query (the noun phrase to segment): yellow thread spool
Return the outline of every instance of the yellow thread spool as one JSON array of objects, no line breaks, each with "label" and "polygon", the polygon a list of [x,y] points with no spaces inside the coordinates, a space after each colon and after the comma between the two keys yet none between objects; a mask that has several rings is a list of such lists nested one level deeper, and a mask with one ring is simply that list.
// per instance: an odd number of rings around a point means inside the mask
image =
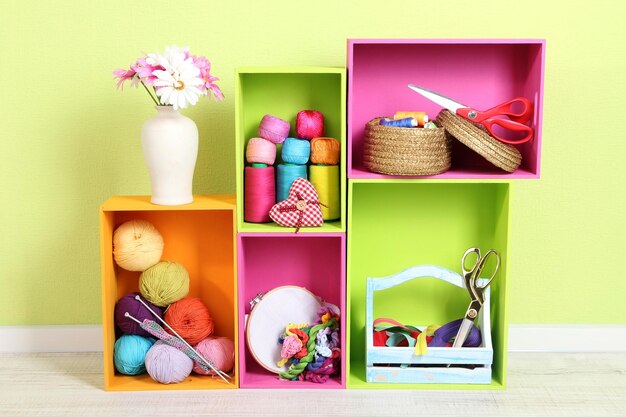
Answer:
[{"label": "yellow thread spool", "polygon": [[320,206],[324,221],[340,219],[341,208],[339,185],[339,165],[326,166],[322,165],[311,165],[309,168],[309,180],[317,190],[320,201],[329,207]]},{"label": "yellow thread spool", "polygon": [[422,127],[429,121],[428,115],[424,112],[408,112],[404,111],[406,112],[396,112],[394,116],[394,120],[398,120],[406,118],[413,118],[418,121],[419,126]]}]

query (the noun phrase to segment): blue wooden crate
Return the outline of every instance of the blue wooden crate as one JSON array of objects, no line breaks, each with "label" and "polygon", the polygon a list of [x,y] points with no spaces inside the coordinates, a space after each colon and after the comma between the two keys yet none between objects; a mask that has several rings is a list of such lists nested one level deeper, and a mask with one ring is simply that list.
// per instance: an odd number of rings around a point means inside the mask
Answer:
[{"label": "blue wooden crate", "polygon": [[[374,292],[391,288],[415,279],[426,278],[435,278],[464,289],[463,279],[458,273],[442,267],[431,265],[411,267],[397,274],[382,278],[367,278],[366,321],[366,381],[375,383],[484,384],[491,384],[491,367],[493,360],[493,349],[491,337],[490,314],[490,289],[485,290],[485,301],[477,320],[477,327],[481,330],[482,342],[480,347],[447,348],[429,347],[428,353],[420,356],[415,355],[413,347],[377,347],[373,346],[374,310]],[[474,365],[473,369],[461,366]],[[452,365],[447,367],[441,365]]]}]

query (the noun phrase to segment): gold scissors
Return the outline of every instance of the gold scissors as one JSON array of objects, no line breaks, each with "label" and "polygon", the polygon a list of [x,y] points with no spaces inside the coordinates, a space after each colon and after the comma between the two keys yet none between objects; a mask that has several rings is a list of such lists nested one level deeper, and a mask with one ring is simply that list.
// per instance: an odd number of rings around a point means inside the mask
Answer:
[{"label": "gold scissors", "polygon": [[[499,269],[500,263],[500,257],[498,253],[492,249],[482,256],[479,248],[470,248],[464,254],[462,260],[462,269],[464,282],[465,286],[469,293],[471,300],[452,347],[462,347],[467,338],[475,320],[484,302],[484,293],[486,289],[491,283]],[[484,284],[480,285],[479,280],[483,269],[487,261],[491,256],[495,256],[496,261],[496,265],[492,275]],[[470,269],[466,269],[467,256],[473,253],[477,254],[477,258],[474,264]]]}]

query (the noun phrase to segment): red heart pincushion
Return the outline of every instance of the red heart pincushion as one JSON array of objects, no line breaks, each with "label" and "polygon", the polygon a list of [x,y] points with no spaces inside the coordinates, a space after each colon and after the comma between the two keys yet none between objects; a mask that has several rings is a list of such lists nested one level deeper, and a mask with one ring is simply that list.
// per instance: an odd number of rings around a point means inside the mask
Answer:
[{"label": "red heart pincushion", "polygon": [[296,227],[296,234],[301,227],[318,227],[324,224],[321,210],[319,206],[324,204],[320,203],[316,189],[310,182],[303,178],[297,178],[290,187],[289,195],[287,199],[274,205],[271,209],[269,213],[270,218],[278,224],[287,227]]}]

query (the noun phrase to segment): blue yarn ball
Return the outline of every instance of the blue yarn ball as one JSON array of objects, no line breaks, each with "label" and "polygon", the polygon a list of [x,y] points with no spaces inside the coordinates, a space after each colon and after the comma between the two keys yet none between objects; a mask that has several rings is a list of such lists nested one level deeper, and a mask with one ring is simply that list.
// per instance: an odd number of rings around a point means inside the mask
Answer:
[{"label": "blue yarn ball", "polygon": [[152,338],[147,338],[135,335],[123,335],[115,342],[114,349],[114,364],[118,372],[128,375],[137,375],[146,372],[145,361],[146,354],[156,340]]},{"label": "blue yarn ball", "polygon": [[304,165],[308,162],[310,154],[310,142],[307,140],[292,138],[286,138],[282,145],[282,160],[286,163],[296,164],[300,165]]}]

